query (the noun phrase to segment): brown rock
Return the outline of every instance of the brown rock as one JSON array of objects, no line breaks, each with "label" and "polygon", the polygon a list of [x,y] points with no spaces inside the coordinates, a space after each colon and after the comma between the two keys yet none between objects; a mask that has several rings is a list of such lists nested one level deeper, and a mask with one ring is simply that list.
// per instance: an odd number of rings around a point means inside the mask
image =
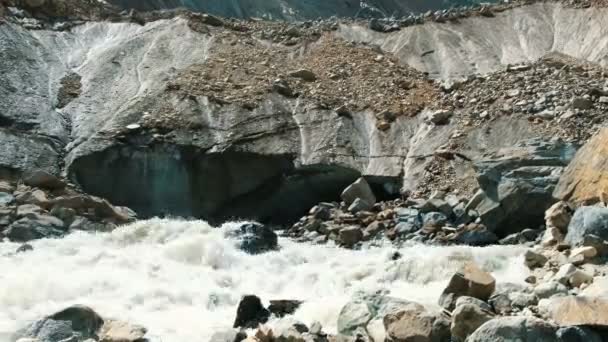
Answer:
[{"label": "brown rock", "polygon": [[556,203],[548,209],[545,213],[545,221],[547,227],[555,227],[559,229],[562,233],[566,233],[569,224],[572,217],[573,210],[565,201],[561,201]]},{"label": "brown rock", "polygon": [[603,128],[580,149],[565,170],[554,192],[554,197],[572,202],[577,205],[585,203],[595,203],[599,201],[601,193],[608,193],[608,174],[604,170],[608,169],[608,128]]},{"label": "brown rock", "polygon": [[486,322],[495,317],[495,315],[491,312],[487,311],[476,305],[472,304],[464,304],[456,307],[456,309],[452,312],[451,335],[456,338],[463,341],[478,328]]},{"label": "brown rock", "polygon": [[339,231],[339,238],[340,242],[346,246],[352,247],[363,239],[363,232],[358,226],[354,226],[344,228]]},{"label": "brown rock", "polygon": [[488,273],[482,270],[476,265],[471,262],[464,266],[463,272],[459,272],[453,275],[449,283],[439,299],[439,305],[449,310],[453,310],[457,299],[462,296],[467,296],[476,298],[487,301],[494,291],[496,284],[494,277]]},{"label": "brown rock", "polygon": [[65,187],[66,183],[62,180],[54,175],[47,172],[41,170],[37,170],[25,175],[23,180],[25,184],[29,186],[42,188],[49,189],[61,189]]},{"label": "brown rock", "polygon": [[107,321],[106,321],[101,329],[100,338],[100,342],[133,342],[142,341],[147,331],[147,329],[141,326],[129,324],[130,323],[119,321]]},{"label": "brown rock", "polygon": [[599,326],[608,326],[608,299],[598,297],[576,296],[567,296],[563,297],[553,297],[547,305],[548,316],[562,326],[588,325]]},{"label": "brown rock", "polygon": [[417,305],[398,312],[386,315],[383,321],[387,336],[387,340],[394,342],[429,342],[433,341],[433,326],[435,319],[433,315],[429,313],[422,306]]},{"label": "brown rock", "polygon": [[527,250],[524,256],[525,260],[524,259],[525,264],[529,269],[533,269],[541,267],[543,267],[548,260],[548,258],[541,254],[533,251],[531,250]]}]

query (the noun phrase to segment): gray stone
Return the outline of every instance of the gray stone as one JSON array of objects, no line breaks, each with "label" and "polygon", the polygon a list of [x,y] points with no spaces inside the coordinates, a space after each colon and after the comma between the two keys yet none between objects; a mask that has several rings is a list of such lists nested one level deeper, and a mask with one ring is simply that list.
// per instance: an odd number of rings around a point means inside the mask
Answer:
[{"label": "gray stone", "polygon": [[439,298],[439,305],[448,310],[453,310],[459,297],[466,296],[477,298],[483,300],[488,300],[495,290],[496,283],[494,278],[490,274],[485,272],[472,263],[468,263],[461,272],[459,272],[453,275],[448,284]]},{"label": "gray stone", "polygon": [[438,212],[430,212],[423,215],[423,225],[425,226],[429,226],[440,227],[444,225],[448,222],[448,219],[445,214]]},{"label": "gray stone", "polygon": [[50,214],[62,220],[67,226],[71,225],[74,220],[76,216],[76,212],[74,209],[70,208],[65,208],[57,206],[56,206],[51,209]]},{"label": "gray stone", "polygon": [[76,305],[68,308],[35,322],[18,332],[15,337],[15,341],[21,338],[34,338],[41,342],[56,342],[75,338],[75,341],[83,341],[89,338],[95,338],[97,333],[104,324],[104,320],[93,309],[83,306]]},{"label": "gray stone", "polygon": [[371,204],[365,200],[361,199],[362,198],[358,198],[348,207],[348,211],[354,214],[355,214],[361,211],[368,211],[373,208],[373,204]]},{"label": "gray stone", "polygon": [[376,204],[376,198],[371,188],[365,179],[362,177],[358,179],[344,190],[341,195],[342,200],[349,206],[358,198],[372,205]]},{"label": "gray stone", "polygon": [[262,304],[260,298],[254,295],[244,295],[241,299],[237,308],[237,312],[233,326],[235,328],[257,328],[259,324],[266,323],[271,314]]},{"label": "gray stone", "polygon": [[60,220],[52,216],[44,215],[34,215],[31,217],[24,217],[14,222],[8,227],[4,233],[4,235],[14,242],[26,242],[37,239],[61,237],[65,232],[64,223]]},{"label": "gray stone", "polygon": [[226,232],[228,237],[235,239],[239,248],[244,251],[250,254],[258,254],[278,249],[278,238],[275,232],[268,226],[253,222],[251,223],[242,223],[233,229]]},{"label": "gray stone", "polygon": [[590,109],[593,107],[593,103],[590,99],[579,97],[572,99],[571,103],[571,107],[576,109],[580,109],[585,110]]},{"label": "gray stone", "polygon": [[339,231],[339,239],[342,244],[349,247],[352,247],[363,239],[363,233],[360,227],[356,226],[353,226],[344,228]]},{"label": "gray stone", "polygon": [[547,322],[535,318],[521,317],[500,317],[488,321],[481,326],[472,334],[468,337],[467,342],[487,342],[491,341],[500,342],[516,341],[521,342],[555,342],[557,327]]},{"label": "gray stone", "polygon": [[338,333],[343,335],[352,336],[360,329],[366,329],[369,323],[373,321],[382,320],[387,314],[394,313],[407,308],[417,308],[421,305],[409,301],[377,294],[356,294],[341,310],[338,319]]},{"label": "gray stone", "polygon": [[566,234],[565,241],[572,246],[579,246],[583,244],[586,235],[594,235],[604,240],[608,239],[608,208],[587,206],[584,206],[577,209],[568,227],[568,233]]},{"label": "gray stone", "polygon": [[534,293],[539,299],[543,299],[550,298],[557,295],[566,295],[568,292],[568,288],[563,284],[559,282],[555,281],[548,281],[550,282],[545,282],[537,285],[534,289]]},{"label": "gray stone", "polygon": [[[458,236],[455,241],[462,244],[473,246],[485,246],[496,243],[498,241],[498,237],[494,233],[490,231],[483,225],[479,225],[471,224],[462,232]],[[470,228],[471,225],[474,225],[474,228]]]},{"label": "gray stone", "polygon": [[548,260],[548,258],[541,254],[537,252],[531,250],[527,250],[524,255],[524,262],[527,267],[531,269],[540,268],[538,267],[543,267]]},{"label": "gray stone", "polygon": [[61,189],[65,187],[66,183],[58,177],[43,170],[34,170],[36,171],[29,172],[24,176],[23,180],[26,185],[34,187],[50,189]]},{"label": "gray stone", "polygon": [[453,214],[452,206],[446,201],[442,199],[438,198],[433,198],[428,200],[424,203],[420,209],[421,212],[424,213],[433,212],[433,211],[442,213],[448,217],[452,216]]},{"label": "gray stone", "polygon": [[601,238],[595,235],[591,234],[587,234],[585,235],[584,235],[582,244],[583,246],[594,247],[596,250],[599,256],[603,256],[608,255],[608,242]]},{"label": "gray stone", "polygon": [[555,201],[552,195],[554,189],[564,168],[573,157],[576,150],[574,145],[556,139],[548,141],[533,139],[502,150],[497,153],[475,162],[474,166],[477,172],[478,180],[481,190],[467,205],[467,210],[473,210],[478,213],[483,223],[500,237],[519,232],[525,228],[535,228],[541,226],[544,222],[544,213]]},{"label": "gray stone", "polygon": [[494,313],[479,306],[474,304],[463,304],[457,305],[452,313],[451,334],[454,341],[463,341],[478,328],[486,322],[495,317]]},{"label": "gray stone", "polygon": [[15,199],[11,194],[3,192],[0,192],[0,206],[5,206],[10,204],[14,202],[15,200]]}]

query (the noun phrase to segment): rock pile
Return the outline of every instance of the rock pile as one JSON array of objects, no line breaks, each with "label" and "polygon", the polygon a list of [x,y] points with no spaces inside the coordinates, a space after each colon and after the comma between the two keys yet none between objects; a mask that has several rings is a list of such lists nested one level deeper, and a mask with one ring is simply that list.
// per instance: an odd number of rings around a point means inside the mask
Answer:
[{"label": "rock pile", "polygon": [[136,217],[135,213],[126,207],[113,206],[107,200],[81,193],[61,179],[42,171],[36,171],[25,175],[18,184],[8,181],[0,181],[0,237],[16,242],[27,242],[35,239],[59,237],[73,230],[96,231],[111,231],[118,225],[133,221]]}]

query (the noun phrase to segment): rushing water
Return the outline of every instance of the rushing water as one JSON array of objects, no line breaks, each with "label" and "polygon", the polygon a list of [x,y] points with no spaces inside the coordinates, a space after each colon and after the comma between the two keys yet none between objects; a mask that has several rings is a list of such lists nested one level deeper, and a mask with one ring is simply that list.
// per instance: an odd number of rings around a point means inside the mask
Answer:
[{"label": "rushing water", "polygon": [[354,292],[384,290],[394,296],[416,301],[432,307],[450,276],[467,260],[473,259],[495,276],[498,282],[521,282],[527,274],[521,258],[522,248],[500,246],[484,248],[412,246],[400,249],[403,259],[391,262],[390,257],[395,250],[392,246],[369,248],[357,251],[298,243],[285,239],[279,239],[280,251],[253,256],[238,250],[233,241],[225,237],[225,232],[236,224],[230,223],[216,230],[202,221],[152,219],[138,222],[105,234],[76,233],[59,240],[40,240],[33,243],[34,251],[14,255],[17,244],[0,242],[0,336],[8,336],[27,322],[74,304],[84,304],[92,307],[103,316],[123,319],[146,326],[153,341],[173,342],[186,341],[207,341],[214,331],[231,327],[239,299],[244,294],[256,294],[263,299],[298,299],[307,301],[294,317],[306,324],[318,319],[329,332],[335,330],[338,313]]}]

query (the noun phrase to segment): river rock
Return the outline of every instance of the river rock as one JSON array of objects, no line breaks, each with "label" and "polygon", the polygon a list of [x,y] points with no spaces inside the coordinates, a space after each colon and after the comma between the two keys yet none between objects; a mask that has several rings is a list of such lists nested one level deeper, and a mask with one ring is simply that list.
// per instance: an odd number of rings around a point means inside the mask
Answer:
[{"label": "river rock", "polygon": [[543,299],[550,298],[557,295],[564,295],[568,293],[568,288],[563,284],[557,281],[549,281],[542,283],[538,284],[534,289],[534,293],[539,299]]},{"label": "river rock", "polygon": [[585,261],[592,259],[598,255],[598,253],[595,247],[589,246],[584,246],[573,249],[570,254],[570,257],[576,257],[580,255],[582,256]]},{"label": "river rock", "polygon": [[559,181],[554,193],[555,197],[578,205],[588,203],[597,203],[601,193],[608,193],[608,176],[605,171],[608,167],[608,128],[603,128],[594,136],[577,152],[575,157],[565,170]]},{"label": "river rock", "polygon": [[33,249],[34,249],[32,245],[25,243],[26,244],[22,244],[16,251],[16,253],[24,253],[29,251],[33,251]]},{"label": "river rock", "polygon": [[526,342],[555,342],[557,327],[545,321],[529,317],[500,317],[488,321],[481,326],[474,332],[469,337],[465,342],[507,342],[511,341]]},{"label": "river rock", "polygon": [[358,198],[364,201],[369,204],[374,205],[376,202],[376,198],[371,188],[365,178],[361,177],[350,185],[343,191],[341,195],[341,199],[349,206]]},{"label": "river rock", "polygon": [[269,311],[262,305],[260,298],[254,295],[246,295],[241,300],[238,306],[235,320],[233,326],[235,328],[256,328],[260,324],[266,323],[270,315]]},{"label": "river rock", "polygon": [[586,235],[594,235],[604,240],[608,239],[608,208],[589,206],[584,206],[577,209],[568,227],[568,232],[565,237],[565,241],[572,246],[579,246],[583,244]]},{"label": "river rock", "polygon": [[566,233],[569,224],[572,217],[573,212],[572,208],[568,204],[568,203],[563,201],[559,201],[550,207],[545,213],[545,223],[547,227],[554,227],[558,228],[561,232]]},{"label": "river rock", "polygon": [[603,342],[602,337],[598,333],[587,327],[570,326],[568,327],[562,327],[557,331],[556,336],[559,342]]},{"label": "river rock", "polygon": [[543,267],[546,263],[548,260],[548,258],[541,254],[532,250],[527,250],[524,255],[524,262],[526,266],[530,269],[534,269],[536,268]]},{"label": "river rock", "polygon": [[356,226],[352,226],[341,229],[339,232],[339,240],[344,246],[351,247],[360,242],[363,238],[363,232],[360,227]]},{"label": "river rock", "polygon": [[128,323],[127,322],[112,320],[106,320],[99,333],[99,338],[100,342],[142,342],[147,331],[145,327]]},{"label": "river rock", "polygon": [[543,236],[541,240],[541,245],[546,247],[548,246],[552,246],[560,243],[563,242],[565,236],[564,235],[560,230],[559,228],[555,227],[546,227],[548,228],[544,231]]},{"label": "river rock", "polygon": [[24,175],[23,182],[27,185],[33,187],[42,188],[52,190],[65,188],[66,182],[55,176],[45,171],[41,170],[37,170]]},{"label": "river rock", "polygon": [[374,322],[382,322],[383,318],[388,314],[412,307],[413,308],[420,308],[419,304],[401,299],[375,294],[357,294],[342,308],[338,317],[338,333],[342,335],[351,336],[355,336],[357,331],[366,330],[369,324],[374,324]]},{"label": "river rock", "polygon": [[407,308],[402,309],[397,312],[388,314],[384,317],[383,321],[386,332],[386,341],[397,342],[408,342],[412,341],[427,342],[438,342],[445,338],[445,333],[440,329],[434,329],[437,316],[429,312],[421,305],[411,305]]},{"label": "river rock", "polygon": [[578,268],[572,264],[566,264],[561,266],[557,273],[554,275],[553,279],[560,283],[564,284],[564,285],[568,284],[574,287],[578,287],[584,283],[591,283],[593,280],[593,276],[586,273]]},{"label": "river rock", "polygon": [[354,214],[355,214],[362,211],[369,211],[373,206],[374,205],[360,198],[358,198],[348,207],[348,211]]},{"label": "river rock", "polygon": [[480,190],[467,205],[467,211],[472,210],[478,213],[481,220],[489,229],[501,237],[518,232],[525,228],[536,228],[544,224],[544,213],[555,201],[552,193],[564,168],[572,158],[576,150],[574,145],[555,139],[548,141],[533,139],[499,151],[491,155],[487,155],[474,163]]},{"label": "river rock", "polygon": [[451,311],[454,309],[457,299],[462,296],[468,296],[487,301],[495,290],[496,283],[494,278],[488,273],[482,270],[473,263],[467,263],[462,272],[459,272],[453,275],[450,281],[440,297],[439,301],[439,305]]},{"label": "river rock", "polygon": [[41,214],[37,214],[30,217],[24,217],[14,222],[5,230],[4,235],[14,242],[26,242],[38,239],[58,237],[62,236],[65,232],[64,223],[59,219],[55,217]]},{"label": "river rock", "polygon": [[268,309],[270,313],[278,317],[282,317],[284,316],[293,314],[299,308],[303,301],[293,300],[271,300]]},{"label": "river rock", "polygon": [[608,255],[608,242],[601,238],[595,235],[591,234],[588,234],[584,236],[582,245],[585,246],[590,247],[594,247],[598,254],[598,256],[603,256]]},{"label": "river rock", "polygon": [[33,323],[18,333],[15,339],[24,338],[34,338],[41,342],[56,342],[66,340],[78,342],[84,341],[90,338],[96,338],[99,329],[103,326],[104,322],[103,318],[93,310],[85,306],[72,306]]},{"label": "river rock", "polygon": [[253,222],[239,224],[235,229],[227,231],[227,236],[228,236],[237,240],[238,247],[242,250],[250,254],[258,254],[278,249],[278,238],[275,232],[268,226]]},{"label": "river rock", "polygon": [[494,313],[489,310],[485,309],[481,306],[469,303],[465,304],[457,305],[452,314],[451,331],[452,339],[455,341],[462,341],[464,342],[469,335],[486,322],[495,317]]},{"label": "river rock", "polygon": [[595,277],[592,283],[583,290],[580,294],[589,297],[603,297],[608,298],[608,277],[604,276],[605,277]]},{"label": "river rock", "polygon": [[576,296],[563,296],[551,298],[548,302],[544,304],[543,308],[549,318],[563,326],[580,325],[608,327],[608,299],[598,297]]},{"label": "river rock", "polygon": [[74,209],[70,208],[64,208],[56,206],[55,206],[51,209],[50,214],[60,219],[64,222],[64,224],[68,226],[71,225],[74,220],[76,216],[76,212]]}]

